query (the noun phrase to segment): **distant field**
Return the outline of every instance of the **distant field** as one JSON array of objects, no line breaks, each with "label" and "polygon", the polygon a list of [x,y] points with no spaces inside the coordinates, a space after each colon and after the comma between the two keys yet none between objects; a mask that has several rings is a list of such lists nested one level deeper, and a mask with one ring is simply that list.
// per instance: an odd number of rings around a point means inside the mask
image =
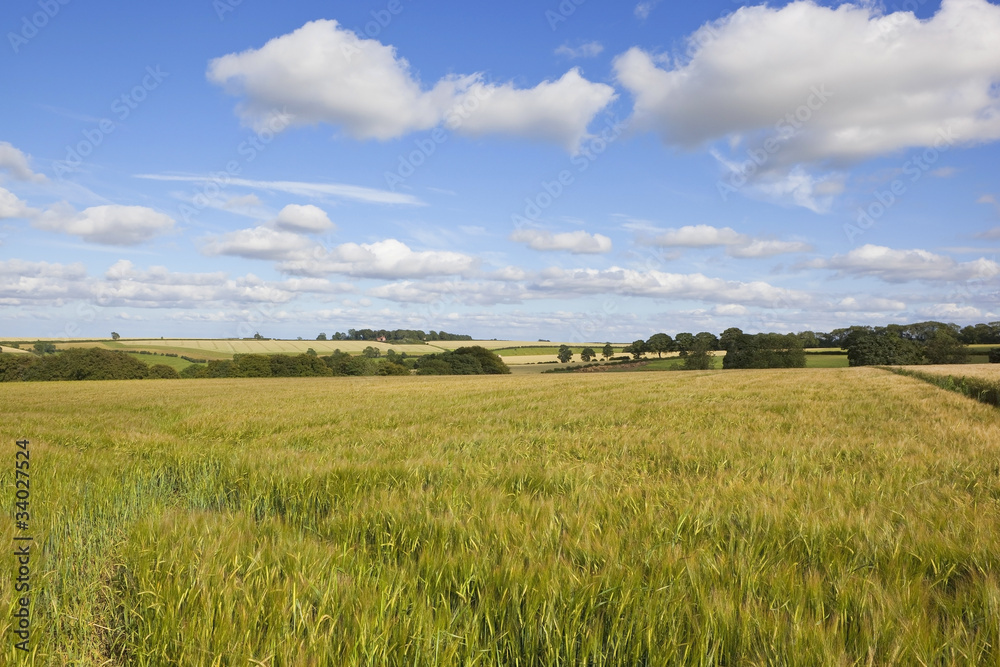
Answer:
[{"label": "distant field", "polygon": [[849,367],[849,361],[846,353],[839,355],[817,354],[812,354],[806,353],[806,368],[845,368]]},{"label": "distant field", "polygon": [[940,365],[908,366],[904,367],[912,370],[945,375],[977,377],[996,380],[1000,381],[1000,364],[986,364]]},{"label": "distant field", "polygon": [[361,341],[284,341],[200,340],[173,340],[169,339],[123,340],[117,341],[105,341],[98,343],[59,343],[56,347],[101,347],[120,350],[143,350],[159,352],[170,352],[195,358],[214,359],[231,359],[234,354],[302,354],[311,348],[321,355],[329,355],[335,350],[359,355],[368,346],[379,349],[384,355],[390,348],[399,353],[405,352],[412,356],[440,352],[444,349],[429,345],[392,345],[384,343]]},{"label": "distant field", "polygon": [[[154,352],[169,352],[184,356],[212,360],[230,359],[235,354],[302,354],[311,348],[321,355],[328,355],[337,349],[352,354],[359,354],[369,346],[379,349],[383,355],[391,349],[400,354],[404,352],[411,356],[421,356],[473,345],[483,346],[489,349],[508,347],[499,354],[511,357],[532,356],[546,360],[555,360],[558,346],[504,341],[436,341],[421,345],[400,345],[367,341],[278,341],[189,339],[122,339],[118,341],[69,341],[57,342],[57,348],[84,347],[99,347],[116,350],[144,350]],[[577,357],[585,346],[576,346],[574,350]],[[509,363],[526,363],[512,358]],[[620,353],[621,346],[616,346],[616,354]]]},{"label": "distant field", "polygon": [[[1000,663],[1000,475],[997,470],[1000,416],[996,409],[917,380],[874,369],[800,370],[474,377],[90,382],[0,385],[0,437],[12,458],[15,438],[31,439],[32,658],[36,665],[525,665],[975,665]],[[13,569],[0,567],[0,664],[25,664],[12,643]],[[11,509],[0,518],[0,541],[15,544]],[[0,466],[0,487],[14,489],[14,465]]]},{"label": "distant field", "polygon": [[[551,346],[532,346],[528,346],[511,348],[497,348],[496,352],[502,357],[531,356],[538,356],[547,355],[555,357],[559,350],[559,345]],[[603,345],[581,345],[569,346],[575,356],[579,357],[583,350],[590,346],[600,357],[603,347]],[[615,355],[621,355],[624,346],[613,346]]]},{"label": "distant field", "polygon": [[173,368],[179,372],[192,365],[192,363],[178,357],[171,357],[156,355],[131,355],[150,366],[162,364]]}]

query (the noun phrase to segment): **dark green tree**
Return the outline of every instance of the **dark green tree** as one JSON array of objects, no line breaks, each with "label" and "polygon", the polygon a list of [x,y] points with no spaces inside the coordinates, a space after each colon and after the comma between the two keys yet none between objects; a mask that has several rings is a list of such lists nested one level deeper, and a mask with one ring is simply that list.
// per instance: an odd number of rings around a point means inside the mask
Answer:
[{"label": "dark green tree", "polygon": [[744,334],[739,328],[732,327],[725,330],[720,336],[719,341],[720,349],[728,351],[733,344],[741,339]]},{"label": "dark green tree", "polygon": [[592,347],[585,347],[581,353],[581,360],[584,362],[589,362],[592,360],[596,359],[596,354]]},{"label": "dark green tree", "polygon": [[573,357],[573,353],[570,347],[564,344],[560,346],[557,355],[557,357],[561,363],[566,363],[570,361]]},{"label": "dark green tree", "polygon": [[888,328],[852,327],[853,331],[845,338],[843,344],[848,351],[849,366],[884,365],[910,365],[924,363],[925,359],[921,345],[916,341],[903,338],[891,332]]},{"label": "dark green tree", "polygon": [[719,344],[719,339],[713,334],[709,332],[700,332],[694,336],[695,341],[690,350],[693,350],[700,345],[709,351],[720,349]]},{"label": "dark green tree", "polygon": [[117,341],[120,339],[120,335],[116,332],[112,332],[111,334],[112,340]]},{"label": "dark green tree", "polygon": [[700,339],[696,337],[695,343],[684,358],[682,365],[683,370],[707,370],[712,368],[713,360],[713,356],[710,352],[712,348],[710,343],[704,338]]},{"label": "dark green tree", "polygon": [[645,341],[640,339],[635,341],[624,349],[625,352],[631,354],[635,360],[641,359],[648,350]]},{"label": "dark green tree", "polygon": [[614,356],[614,349],[611,343],[609,342],[604,345],[602,351],[602,355],[605,360],[607,360]]},{"label": "dark green tree", "polygon": [[658,333],[651,336],[645,344],[646,348],[648,351],[657,353],[658,358],[662,358],[662,353],[669,352],[673,349],[673,339],[668,335],[664,333]]},{"label": "dark green tree", "polygon": [[680,352],[686,352],[692,349],[694,344],[695,338],[693,334],[689,333],[678,333],[674,339],[675,347]]},{"label": "dark green tree", "polygon": [[924,349],[924,353],[930,364],[963,364],[968,362],[969,350],[949,329],[939,328],[927,342]]},{"label": "dark green tree", "polygon": [[380,376],[399,376],[410,375],[410,370],[404,365],[398,364],[390,361],[386,361],[379,366],[377,373]]},{"label": "dark green tree", "polygon": [[180,375],[176,369],[164,364],[155,364],[150,367],[148,377],[151,379],[180,379]]},{"label": "dark green tree", "polygon": [[327,339],[327,334],[325,333],[320,333],[316,338],[317,341],[326,341]]}]

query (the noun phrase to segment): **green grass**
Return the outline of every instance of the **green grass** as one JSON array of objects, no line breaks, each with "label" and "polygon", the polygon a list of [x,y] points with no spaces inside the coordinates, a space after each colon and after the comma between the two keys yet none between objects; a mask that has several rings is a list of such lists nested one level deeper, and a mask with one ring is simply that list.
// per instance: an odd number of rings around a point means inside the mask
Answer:
[{"label": "green grass", "polygon": [[155,355],[133,355],[138,359],[146,363],[150,366],[162,364],[173,368],[179,372],[192,365],[192,363],[178,357],[171,357]]},{"label": "green grass", "polygon": [[806,368],[845,368],[849,367],[849,361],[846,353],[839,355],[815,354],[806,353]]},{"label": "green grass", "polygon": [[[871,369],[462,377],[364,378],[0,384],[5,413],[0,432],[12,462],[15,437],[31,437],[34,654],[20,657],[11,642],[12,558],[0,571],[0,664],[71,665],[848,665],[975,665],[1000,663],[1000,412],[915,379]],[[14,544],[10,511],[0,519],[0,541]],[[0,486],[13,489],[12,464],[0,468]]]}]

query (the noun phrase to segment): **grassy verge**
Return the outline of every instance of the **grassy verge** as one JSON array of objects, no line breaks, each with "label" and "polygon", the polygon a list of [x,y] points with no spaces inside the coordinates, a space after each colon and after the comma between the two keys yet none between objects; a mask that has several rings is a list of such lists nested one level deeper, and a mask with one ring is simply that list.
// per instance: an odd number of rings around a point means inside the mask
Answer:
[{"label": "grassy verge", "polygon": [[932,373],[897,367],[883,367],[888,371],[904,376],[916,378],[946,390],[955,392],[989,405],[1000,407],[1000,381],[993,379]]}]

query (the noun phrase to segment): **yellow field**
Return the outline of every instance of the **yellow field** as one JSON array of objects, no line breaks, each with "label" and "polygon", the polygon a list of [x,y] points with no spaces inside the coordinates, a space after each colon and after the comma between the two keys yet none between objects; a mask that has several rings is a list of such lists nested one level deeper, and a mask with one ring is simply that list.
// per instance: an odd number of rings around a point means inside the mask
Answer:
[{"label": "yellow field", "polygon": [[[0,663],[46,665],[526,665],[1000,664],[1000,412],[920,381],[871,368],[583,375],[26,383],[0,385],[0,401],[7,406],[0,433],[12,463],[0,469],[0,486],[12,493],[14,439],[31,439],[31,493],[33,658],[21,659],[9,638],[14,599],[11,556],[0,572]],[[0,518],[0,540],[11,546],[15,533],[10,510]]]},{"label": "yellow field", "polygon": [[[405,352],[410,356],[435,353],[475,345],[491,349],[524,346],[539,346],[538,342],[494,341],[436,341],[421,345],[406,345],[374,342],[370,341],[262,340],[176,339],[123,339],[116,342],[66,339],[46,339],[57,343],[58,348],[81,347],[104,347],[108,349],[123,349],[146,350],[156,352],[172,352],[189,356],[197,356],[200,352],[207,358],[230,358],[235,354],[301,354],[311,348],[321,355],[327,355],[338,349],[343,352],[358,354],[369,346],[379,349],[383,355],[390,349],[395,350],[397,354]],[[525,363],[511,357],[510,361],[514,363]],[[555,360],[555,354],[545,358]],[[559,342],[545,345],[559,346]]]},{"label": "yellow field", "polygon": [[964,364],[960,365],[939,365],[911,366],[903,367],[911,370],[944,375],[975,377],[1000,381],[1000,364]]}]

